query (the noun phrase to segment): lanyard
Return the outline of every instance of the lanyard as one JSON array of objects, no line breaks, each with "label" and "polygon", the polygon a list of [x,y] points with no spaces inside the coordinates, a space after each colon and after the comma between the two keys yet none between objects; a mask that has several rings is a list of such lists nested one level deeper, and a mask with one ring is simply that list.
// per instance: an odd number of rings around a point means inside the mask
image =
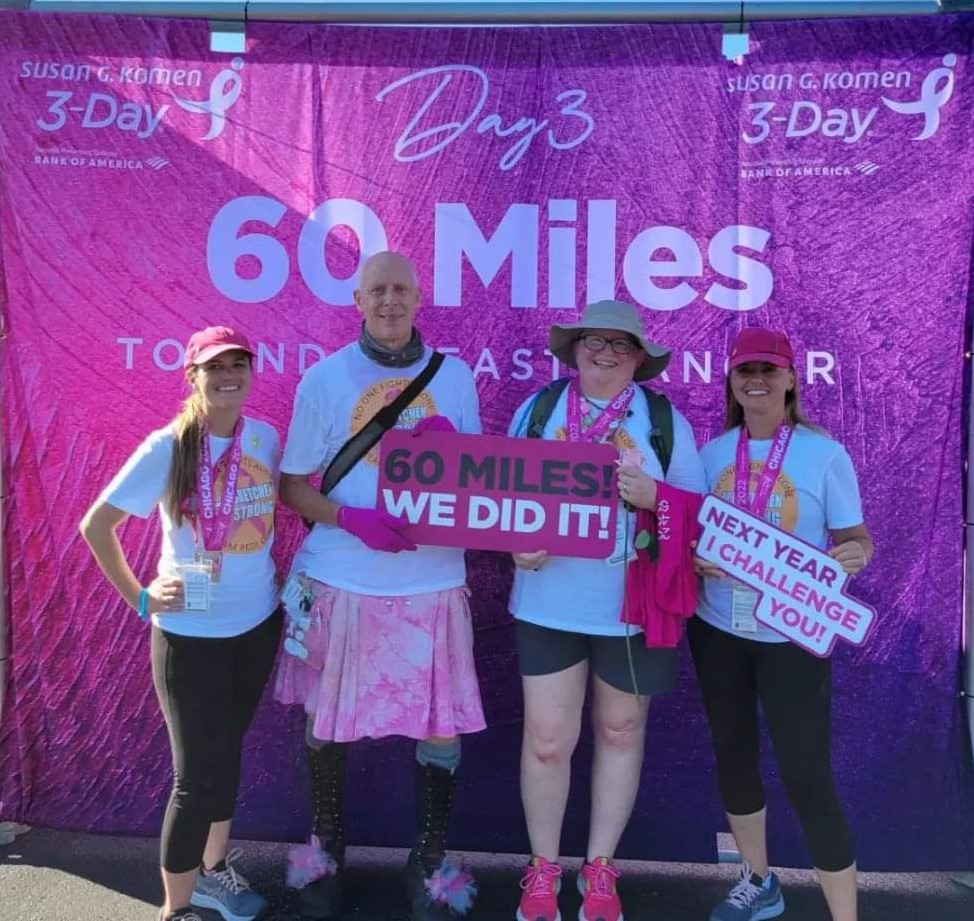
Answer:
[{"label": "lanyard", "polygon": [[742,423],[737,444],[734,486],[734,504],[759,518],[763,519],[776,482],[783,468],[783,463],[794,429],[782,422],[775,431],[766,461],[759,476],[753,499],[750,496],[750,471],[749,438],[746,425]]},{"label": "lanyard", "polygon": [[[197,472],[198,526],[204,549],[214,551],[221,551],[227,542],[233,514],[242,455],[242,438],[243,418],[239,417],[234,428],[230,447],[216,463],[212,464],[208,428],[204,425],[202,436],[202,455]],[[214,487],[217,475],[221,467],[227,467],[223,491],[218,506],[214,500]]]},{"label": "lanyard", "polygon": [[577,380],[573,380],[569,386],[567,414],[568,440],[574,443],[593,443],[601,441],[609,430],[618,427],[619,421],[624,418],[635,392],[635,387],[631,383],[612,400],[600,413],[591,425],[583,430],[581,406],[582,396]]}]

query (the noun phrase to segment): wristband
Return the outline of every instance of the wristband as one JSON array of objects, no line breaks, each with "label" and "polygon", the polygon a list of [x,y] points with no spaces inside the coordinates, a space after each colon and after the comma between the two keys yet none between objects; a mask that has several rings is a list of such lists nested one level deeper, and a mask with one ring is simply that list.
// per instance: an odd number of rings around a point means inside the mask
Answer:
[{"label": "wristband", "polygon": [[138,615],[141,621],[147,621],[149,612],[148,610],[149,594],[147,588],[141,588],[140,590],[138,602]]}]

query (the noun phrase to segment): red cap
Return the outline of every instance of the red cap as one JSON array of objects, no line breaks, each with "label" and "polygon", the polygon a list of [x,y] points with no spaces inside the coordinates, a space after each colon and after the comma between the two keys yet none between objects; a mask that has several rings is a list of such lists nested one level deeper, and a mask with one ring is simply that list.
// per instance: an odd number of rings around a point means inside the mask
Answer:
[{"label": "red cap", "polygon": [[785,333],[762,328],[744,328],[738,335],[732,346],[729,358],[729,368],[734,368],[746,363],[754,362],[769,363],[778,367],[787,368],[793,364],[793,349]]},{"label": "red cap", "polygon": [[186,346],[184,362],[184,368],[188,368],[194,365],[201,365],[222,353],[231,350],[242,350],[255,357],[255,353],[247,337],[231,328],[224,326],[215,326],[206,328],[193,334]]}]

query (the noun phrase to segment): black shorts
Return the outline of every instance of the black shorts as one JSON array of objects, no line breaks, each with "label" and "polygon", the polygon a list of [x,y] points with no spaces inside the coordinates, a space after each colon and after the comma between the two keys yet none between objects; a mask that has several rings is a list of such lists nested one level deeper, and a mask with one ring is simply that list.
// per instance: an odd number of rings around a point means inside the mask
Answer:
[{"label": "black shorts", "polygon": [[592,671],[607,684],[619,690],[640,695],[653,695],[673,688],[677,675],[677,649],[646,648],[644,634],[634,631],[629,637],[592,635],[553,629],[516,619],[516,642],[521,676],[541,676],[558,673],[587,659]]}]

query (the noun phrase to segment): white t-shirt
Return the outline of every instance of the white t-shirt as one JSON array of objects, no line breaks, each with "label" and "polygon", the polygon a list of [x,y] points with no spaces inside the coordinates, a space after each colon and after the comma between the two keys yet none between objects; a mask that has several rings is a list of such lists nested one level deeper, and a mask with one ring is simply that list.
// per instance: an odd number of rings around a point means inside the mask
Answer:
[{"label": "white t-shirt", "polygon": [[[620,501],[616,549],[608,560],[553,557],[538,571],[516,570],[508,609],[515,618],[549,628],[591,635],[616,636],[639,630],[620,621],[624,594],[625,567],[623,551],[627,548],[630,558],[634,553],[636,513],[626,514]],[[705,491],[704,473],[691,427],[683,415],[673,408],[674,444],[666,482],[681,489],[701,493]],[[651,427],[647,399],[638,389],[630,405],[629,414],[616,431],[613,442],[620,451],[639,451],[642,469],[656,479],[663,480],[660,463],[649,442]],[[564,440],[567,434],[567,386],[557,402],[543,432],[543,438]],[[535,394],[523,403],[514,415],[509,431],[510,436],[524,437]]]},{"label": "white t-shirt", "polygon": [[[211,587],[209,611],[152,614],[152,622],[162,630],[180,635],[223,638],[240,635],[263,622],[278,605],[275,565],[272,556],[279,470],[280,443],[276,430],[267,423],[245,418],[242,434],[242,460],[238,480],[233,519],[223,557],[220,578]],[[162,551],[158,566],[159,575],[176,576],[176,561],[192,561],[197,547],[195,529],[187,519],[177,528],[162,502],[172,460],[173,435],[171,426],[153,432],[136,450],[101,495],[101,500],[131,515],[147,519],[157,504],[162,528]],[[214,462],[228,450],[231,439],[210,436],[211,456]],[[225,476],[221,467],[214,485],[214,501],[222,495]]]},{"label": "white t-shirt", "polygon": [[[828,436],[800,425],[792,435],[781,472],[774,487],[764,519],[821,549],[827,545],[830,531],[852,527],[864,523],[856,474],[850,457],[842,445]],[[697,612],[699,617],[716,628],[750,639],[765,642],[789,642],[782,635],[758,622],[757,632],[735,632],[732,627],[733,579],[705,578]],[[740,430],[738,426],[707,443],[701,450],[709,491],[731,503],[734,499],[734,484],[737,446]],[[772,439],[749,439],[752,493],[771,447]]]},{"label": "white t-shirt", "polygon": [[[427,348],[421,360],[405,368],[385,367],[367,358],[355,341],[309,368],[298,385],[281,469],[284,473],[302,475],[322,473],[349,437],[365,425],[381,407],[391,402],[428,363],[432,350]],[[384,596],[408,595],[459,587],[467,581],[463,549],[421,546],[418,550],[391,553],[369,549],[360,539],[335,525],[318,524],[306,537],[292,564],[292,572],[303,572],[318,581],[361,594]],[[437,414],[448,418],[460,433],[482,433],[476,389],[471,369],[457,357],[447,356],[431,382],[401,414],[396,428],[412,428],[420,419]],[[354,466],[328,496],[342,506],[373,508],[377,505],[379,444]]]}]

